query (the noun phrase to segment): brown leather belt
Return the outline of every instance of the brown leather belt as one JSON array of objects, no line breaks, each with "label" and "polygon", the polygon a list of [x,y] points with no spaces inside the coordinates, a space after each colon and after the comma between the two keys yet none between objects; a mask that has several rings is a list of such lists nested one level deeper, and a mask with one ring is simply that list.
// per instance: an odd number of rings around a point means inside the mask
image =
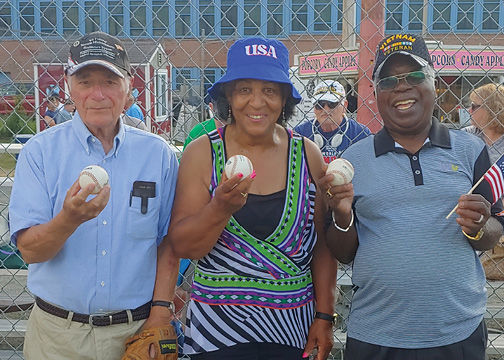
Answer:
[{"label": "brown leather belt", "polygon": [[[74,313],[72,317],[72,321],[89,324],[92,326],[106,326],[125,323],[128,323],[128,314],[126,310],[115,313],[107,314],[93,314],[89,315]],[[42,310],[52,315],[62,318],[67,319],[69,314],[67,310],[60,308],[45,301],[40,298],[36,297],[35,301],[38,307]],[[135,309],[131,310],[132,320],[136,321],[145,319],[149,317],[151,306],[151,302],[149,302]]]}]

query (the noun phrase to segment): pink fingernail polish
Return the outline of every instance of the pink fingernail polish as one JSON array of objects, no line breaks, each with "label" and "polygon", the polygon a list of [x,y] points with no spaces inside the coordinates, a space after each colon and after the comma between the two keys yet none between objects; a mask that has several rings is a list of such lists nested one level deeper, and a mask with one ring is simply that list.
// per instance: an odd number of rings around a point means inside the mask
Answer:
[{"label": "pink fingernail polish", "polygon": [[243,177],[243,174],[242,173],[238,173],[238,177],[241,178]]},{"label": "pink fingernail polish", "polygon": [[302,356],[302,358],[306,358],[310,355],[308,353],[304,352]]},{"label": "pink fingernail polish", "polygon": [[254,179],[256,177],[256,173],[254,169],[253,171],[250,177],[252,178],[250,179]]}]

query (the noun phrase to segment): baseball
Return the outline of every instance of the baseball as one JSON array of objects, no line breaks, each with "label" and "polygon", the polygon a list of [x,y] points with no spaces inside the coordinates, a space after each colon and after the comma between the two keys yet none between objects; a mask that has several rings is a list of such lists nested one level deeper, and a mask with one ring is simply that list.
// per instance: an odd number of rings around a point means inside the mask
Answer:
[{"label": "baseball", "polygon": [[327,169],[326,174],[333,174],[334,178],[331,183],[333,187],[334,186],[346,184],[350,183],[352,181],[354,174],[354,169],[351,163],[347,160],[340,158],[334,160],[329,164]]},{"label": "baseball", "polygon": [[235,155],[230,157],[226,163],[225,168],[226,177],[230,178],[234,175],[239,173],[243,173],[243,179],[252,174],[253,170],[253,166],[250,160],[246,156],[242,155]]},{"label": "baseball", "polygon": [[80,173],[79,178],[79,184],[81,188],[84,188],[91,183],[95,185],[95,187],[91,194],[98,194],[103,188],[103,187],[107,185],[109,181],[109,176],[105,169],[97,165],[86,166]]}]

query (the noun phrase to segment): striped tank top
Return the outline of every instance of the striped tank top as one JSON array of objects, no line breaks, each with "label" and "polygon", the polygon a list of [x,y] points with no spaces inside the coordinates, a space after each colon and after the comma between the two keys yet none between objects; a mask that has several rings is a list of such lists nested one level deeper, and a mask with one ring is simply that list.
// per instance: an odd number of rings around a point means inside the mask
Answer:
[{"label": "striped tank top", "polygon": [[[187,316],[184,349],[184,354],[190,354],[213,351],[243,343],[255,342],[274,343],[301,348],[305,345],[309,327],[313,321],[314,307],[314,297],[310,266],[316,236],[313,220],[315,192],[315,185],[310,176],[302,137],[286,129],[289,138],[288,161],[288,170],[283,210],[279,223],[269,236],[264,239],[257,239],[232,216],[211,252],[199,260],[195,273]],[[213,168],[210,190],[212,195],[219,182],[225,165],[226,157],[224,146],[224,128],[219,128],[208,135],[211,141]]]}]

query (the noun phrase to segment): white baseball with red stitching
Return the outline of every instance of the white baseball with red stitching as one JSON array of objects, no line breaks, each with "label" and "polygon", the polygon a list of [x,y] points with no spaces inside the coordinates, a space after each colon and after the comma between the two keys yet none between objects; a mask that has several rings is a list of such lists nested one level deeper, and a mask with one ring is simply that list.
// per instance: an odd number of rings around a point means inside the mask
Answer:
[{"label": "white baseball with red stitching", "polygon": [[351,163],[345,159],[339,158],[334,160],[329,164],[325,174],[333,174],[334,178],[331,183],[332,186],[347,184],[351,182],[353,178],[354,174],[354,169]]},{"label": "white baseball with red stitching", "polygon": [[103,188],[103,187],[107,185],[109,181],[109,176],[105,169],[97,165],[88,166],[81,171],[79,177],[79,184],[81,188],[85,188],[90,184],[94,184],[95,187],[91,194],[98,194]]},{"label": "white baseball with red stitching", "polygon": [[253,166],[250,160],[246,156],[242,155],[235,155],[230,157],[226,163],[225,168],[226,177],[230,178],[234,175],[240,173],[244,174],[242,180],[248,176],[253,173]]}]

